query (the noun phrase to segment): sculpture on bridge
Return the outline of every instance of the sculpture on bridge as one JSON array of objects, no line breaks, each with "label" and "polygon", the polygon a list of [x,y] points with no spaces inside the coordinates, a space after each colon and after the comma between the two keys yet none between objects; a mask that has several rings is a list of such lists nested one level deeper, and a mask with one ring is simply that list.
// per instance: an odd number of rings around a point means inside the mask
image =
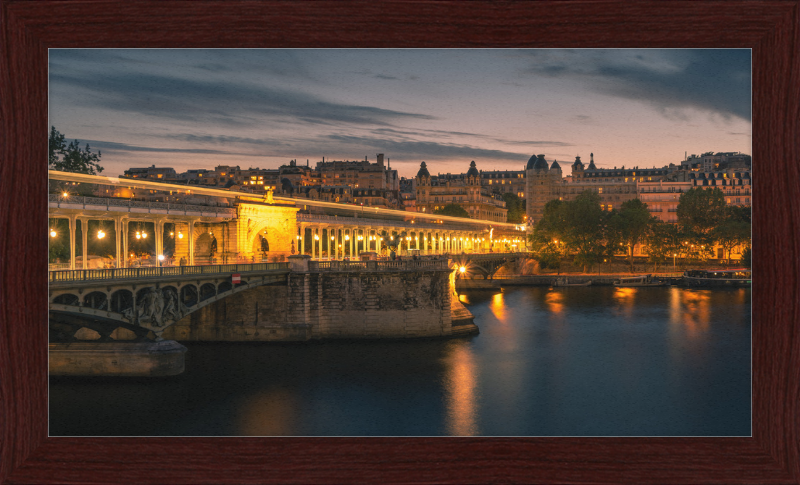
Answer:
[{"label": "sculpture on bridge", "polygon": [[386,231],[381,231],[380,236],[382,239],[382,244],[389,249],[390,253],[390,257],[394,260],[396,257],[396,252],[402,241],[406,236],[406,230],[395,236],[393,236]]},{"label": "sculpture on bridge", "polygon": [[151,287],[142,299],[141,304],[137,307],[137,311],[134,313],[132,308],[129,308],[122,314],[134,324],[140,327],[142,323],[149,323],[154,327],[162,327],[166,322],[179,320],[189,310],[178,299],[174,291],[169,289],[163,290]]}]

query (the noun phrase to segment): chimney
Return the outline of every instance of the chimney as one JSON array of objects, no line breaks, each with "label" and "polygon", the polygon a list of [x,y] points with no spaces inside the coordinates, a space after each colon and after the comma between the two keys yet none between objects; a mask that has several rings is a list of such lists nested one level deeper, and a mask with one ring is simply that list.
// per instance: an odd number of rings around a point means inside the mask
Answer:
[{"label": "chimney", "polygon": [[379,153],[378,155],[377,153],[377,162],[378,166],[383,167],[384,163],[384,155],[383,153]]}]

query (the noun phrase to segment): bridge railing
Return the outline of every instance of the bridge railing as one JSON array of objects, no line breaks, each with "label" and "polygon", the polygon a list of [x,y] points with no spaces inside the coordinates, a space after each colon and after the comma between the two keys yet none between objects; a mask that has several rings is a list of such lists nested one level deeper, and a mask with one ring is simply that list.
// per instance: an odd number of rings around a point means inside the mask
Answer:
[{"label": "bridge railing", "polygon": [[277,270],[284,271],[289,271],[289,263],[277,263],[233,264],[194,266],[125,268],[105,269],[71,270],[50,271],[49,278],[50,283],[67,282],[126,279],[205,274],[234,273],[241,273]]},{"label": "bridge railing", "polygon": [[437,260],[412,260],[390,261],[309,261],[309,271],[313,272],[358,271],[386,271],[419,270],[448,269],[448,261],[443,259]]}]

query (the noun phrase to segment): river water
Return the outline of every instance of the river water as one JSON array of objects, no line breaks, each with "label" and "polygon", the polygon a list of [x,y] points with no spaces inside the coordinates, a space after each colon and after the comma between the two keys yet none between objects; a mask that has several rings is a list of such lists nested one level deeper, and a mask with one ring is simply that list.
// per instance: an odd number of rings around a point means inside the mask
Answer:
[{"label": "river water", "polygon": [[473,313],[482,333],[469,338],[392,341],[338,341],[280,344],[188,344],[185,375],[160,379],[50,378],[50,436],[476,436],[750,436],[751,425],[751,289],[688,290],[676,288],[530,287],[464,293],[459,297]]}]

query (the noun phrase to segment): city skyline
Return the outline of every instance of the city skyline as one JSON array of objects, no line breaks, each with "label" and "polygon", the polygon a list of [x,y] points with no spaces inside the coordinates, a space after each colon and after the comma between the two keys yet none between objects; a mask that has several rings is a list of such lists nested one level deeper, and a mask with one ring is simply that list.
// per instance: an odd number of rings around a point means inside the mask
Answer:
[{"label": "city skyline", "polygon": [[292,159],[313,165],[320,160],[375,160],[376,153],[384,153],[401,176],[412,178],[424,160],[433,173],[464,173],[473,159],[481,170],[520,170],[532,154],[544,153],[548,160],[572,161],[577,154],[586,160],[592,152],[599,169],[620,166],[660,166],[681,161],[685,152],[732,151],[751,153],[750,49],[553,49],[351,50],[293,49],[226,50],[218,49],[54,49],[50,50],[49,121],[70,140],[77,139],[102,152],[103,175],[119,175],[129,167],[168,166],[179,172],[219,165],[276,168]]}]

